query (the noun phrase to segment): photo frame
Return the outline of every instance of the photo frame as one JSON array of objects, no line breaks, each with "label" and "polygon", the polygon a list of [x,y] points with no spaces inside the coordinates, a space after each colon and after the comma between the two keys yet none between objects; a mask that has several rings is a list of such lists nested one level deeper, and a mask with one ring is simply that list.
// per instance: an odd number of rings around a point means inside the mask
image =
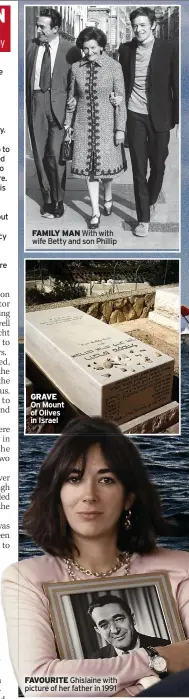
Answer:
[{"label": "photo frame", "polygon": [[164,572],[155,572],[155,573],[105,579],[68,582],[47,583],[42,585],[49,602],[50,616],[60,659],[74,659],[108,657],[113,657],[132,650],[137,647],[159,646],[186,640],[175,601],[172,592],[168,575]]}]

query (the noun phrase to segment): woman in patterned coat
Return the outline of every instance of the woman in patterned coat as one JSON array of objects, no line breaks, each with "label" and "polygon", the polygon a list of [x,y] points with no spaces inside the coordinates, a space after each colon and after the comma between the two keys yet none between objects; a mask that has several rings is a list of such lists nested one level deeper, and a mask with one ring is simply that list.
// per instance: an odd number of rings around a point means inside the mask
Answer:
[{"label": "woman in patterned coat", "polygon": [[[68,100],[75,98],[74,144],[72,166],[72,174],[77,177],[86,177],[92,208],[92,217],[88,228],[97,228],[100,222],[99,201],[99,181],[104,182],[104,215],[110,215],[112,208],[112,198],[111,183],[113,179],[126,169],[126,162],[123,145],[126,119],[124,83],[121,66],[104,51],[107,42],[105,34],[100,30],[93,27],[88,27],[80,32],[76,44],[83,51],[83,58],[72,66],[70,85]],[[65,122],[66,130],[70,127],[73,115],[67,110]],[[117,97],[117,107],[113,106],[110,101],[112,97]]]}]

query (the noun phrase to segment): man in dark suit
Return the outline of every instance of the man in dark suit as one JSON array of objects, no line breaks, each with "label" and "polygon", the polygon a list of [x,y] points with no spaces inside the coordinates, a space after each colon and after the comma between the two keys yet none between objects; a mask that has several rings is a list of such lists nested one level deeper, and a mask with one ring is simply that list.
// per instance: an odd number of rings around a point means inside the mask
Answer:
[{"label": "man in dark suit", "polygon": [[139,647],[146,648],[150,646],[166,645],[170,644],[168,640],[158,638],[145,635],[138,632],[135,627],[135,620],[134,615],[126,601],[116,596],[108,593],[100,597],[93,603],[90,604],[88,611],[92,619],[95,630],[107,644],[92,655],[97,658],[113,657],[127,653]]},{"label": "man in dark suit", "polygon": [[41,208],[41,215],[47,218],[60,218],[64,212],[63,202],[65,189],[66,169],[66,163],[60,163],[60,152],[63,139],[68,77],[70,69],[72,49],[70,49],[70,42],[60,36],[61,14],[55,10],[47,7],[42,10],[36,22],[37,30],[37,38],[29,43],[26,56],[26,99],[29,129],[34,158],[44,205]]},{"label": "man in dark suit", "polygon": [[[127,133],[132,165],[136,206],[138,222],[134,232],[139,236],[145,236],[148,232],[150,218],[155,218],[155,205],[162,186],[170,136],[170,130],[179,122],[179,63],[177,46],[175,42],[154,38],[153,30],[155,29],[155,12],[152,8],[141,7],[131,12],[130,18],[134,35],[134,39],[130,42],[121,44],[119,50],[119,58],[122,68],[125,82],[126,98],[128,112],[127,121]],[[150,175],[147,181],[147,173],[148,163],[150,167]]]}]

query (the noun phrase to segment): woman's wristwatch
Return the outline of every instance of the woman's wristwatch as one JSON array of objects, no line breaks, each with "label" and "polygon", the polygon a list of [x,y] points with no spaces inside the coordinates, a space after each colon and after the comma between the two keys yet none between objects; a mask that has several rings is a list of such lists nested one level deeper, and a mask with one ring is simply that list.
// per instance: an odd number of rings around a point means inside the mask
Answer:
[{"label": "woman's wristwatch", "polygon": [[153,647],[150,646],[145,649],[149,657],[149,665],[150,669],[151,669],[158,674],[161,679],[164,679],[168,674],[167,663],[164,657],[159,654]]}]

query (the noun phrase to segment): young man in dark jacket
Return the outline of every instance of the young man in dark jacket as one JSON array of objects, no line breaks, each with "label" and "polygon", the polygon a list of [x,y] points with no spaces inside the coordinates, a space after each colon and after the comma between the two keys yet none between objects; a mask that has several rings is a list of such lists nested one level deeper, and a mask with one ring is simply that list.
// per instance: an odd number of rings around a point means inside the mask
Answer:
[{"label": "young man in dark jacket", "polygon": [[[170,136],[170,131],[179,121],[179,67],[178,48],[176,42],[154,38],[153,31],[155,27],[155,13],[153,9],[146,7],[141,7],[131,12],[130,16],[134,37],[132,41],[120,45],[119,52],[119,59],[122,67],[125,83],[127,110],[127,133],[132,165],[136,206],[138,223],[135,229],[135,235],[145,236],[148,232],[150,218],[154,217],[156,202],[162,186]],[[150,167],[150,175],[147,181],[147,173],[148,163]]]}]

